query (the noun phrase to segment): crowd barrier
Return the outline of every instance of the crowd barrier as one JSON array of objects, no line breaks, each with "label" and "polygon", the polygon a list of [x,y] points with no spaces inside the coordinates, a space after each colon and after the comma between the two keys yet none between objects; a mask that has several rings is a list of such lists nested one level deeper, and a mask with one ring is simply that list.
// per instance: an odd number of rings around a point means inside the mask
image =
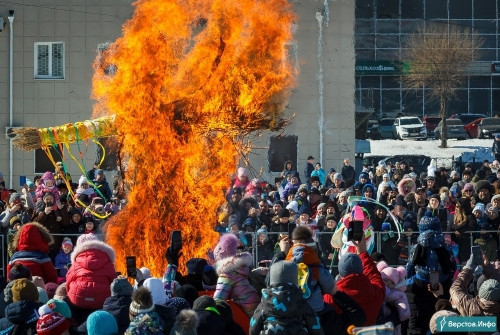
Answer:
[{"label": "crowd barrier", "polygon": [[[374,251],[382,253],[383,243],[388,242],[384,240],[384,235],[389,235],[388,243],[394,243],[394,238],[398,236],[397,232],[374,232],[375,244]],[[258,246],[258,233],[254,232],[249,232],[244,235],[252,237],[251,249],[254,259],[254,266],[257,267],[259,263],[259,258],[257,244]],[[406,252],[409,256],[411,246],[415,244],[413,241],[417,238],[412,236],[414,235],[418,236],[419,232],[412,232],[410,237],[405,233],[400,233],[400,241],[405,240],[406,241],[401,248],[407,248],[402,252]],[[474,245],[474,240],[478,238],[481,232],[487,232],[492,233],[497,242],[498,247],[500,244],[500,231],[470,231],[463,233],[469,235],[470,245]],[[3,248],[1,248],[1,272],[4,277],[6,276],[6,264],[9,262],[6,251],[5,236],[1,235],[1,241]],[[70,237],[76,239],[82,234],[51,234],[54,236]],[[279,240],[279,235],[288,234],[281,232],[267,232],[268,238],[271,236],[276,236],[276,239]],[[330,269],[337,268],[338,258],[333,261],[325,265]],[[322,235],[329,235],[331,240],[332,232],[317,232],[316,235],[318,242]],[[388,264],[391,266],[405,265],[403,264]],[[455,234],[454,230],[446,233]],[[102,234],[98,235],[103,238]],[[7,236],[7,240],[9,240],[8,235]]]},{"label": "crowd barrier", "polygon": [[[375,244],[373,252],[377,252],[382,253],[383,244],[388,242],[390,243],[394,243],[394,237],[397,238],[398,236],[397,232],[374,232]],[[420,232],[412,232],[410,237],[405,233],[400,233],[400,241],[406,240],[402,247],[407,249],[401,250],[409,255],[410,249],[416,242],[415,242]],[[463,234],[469,235],[470,245],[474,245],[474,240],[479,238],[481,232],[486,233],[493,233],[497,243],[497,251],[500,244],[500,231],[490,230],[492,231],[486,231],[468,231]],[[252,235],[252,247],[254,259],[254,263],[257,267],[259,258],[257,245],[258,243],[258,233],[246,233]],[[333,233],[329,232],[316,232],[317,242],[320,240],[320,236],[325,235],[333,236]],[[324,264],[330,269],[337,268],[338,258],[333,263]],[[285,233],[267,232],[268,236],[273,235],[279,237],[280,234],[287,234]],[[396,266],[405,265],[407,264],[388,264],[391,266]],[[384,235],[388,235],[390,238],[384,241]],[[443,232],[455,235],[454,230],[449,232]]]}]

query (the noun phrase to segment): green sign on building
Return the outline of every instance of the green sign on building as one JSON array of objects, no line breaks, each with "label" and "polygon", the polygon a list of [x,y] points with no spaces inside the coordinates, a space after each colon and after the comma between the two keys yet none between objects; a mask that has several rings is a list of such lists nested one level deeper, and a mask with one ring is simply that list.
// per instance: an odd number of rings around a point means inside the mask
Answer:
[{"label": "green sign on building", "polygon": [[402,62],[380,61],[357,61],[355,65],[355,74],[358,75],[402,75]]}]

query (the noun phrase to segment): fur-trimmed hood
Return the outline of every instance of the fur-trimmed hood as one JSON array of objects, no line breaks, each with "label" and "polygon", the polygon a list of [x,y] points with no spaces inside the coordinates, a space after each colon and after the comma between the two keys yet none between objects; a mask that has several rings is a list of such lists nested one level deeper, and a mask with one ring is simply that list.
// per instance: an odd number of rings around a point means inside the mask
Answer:
[{"label": "fur-trimmed hood", "polygon": [[37,222],[31,222],[21,227],[17,232],[14,237],[13,244],[14,250],[25,251],[40,251],[45,253],[49,253],[49,245],[54,243],[54,240],[52,236],[49,232],[44,226]]},{"label": "fur-trimmed hood", "polygon": [[407,177],[409,178],[404,178],[399,182],[397,186],[399,194],[406,196],[408,193],[415,192],[416,188],[416,185],[412,178],[411,178]]},{"label": "fur-trimmed hood", "polygon": [[71,256],[71,262],[75,264],[76,257],[83,252],[90,250],[98,250],[103,252],[109,256],[110,261],[114,263],[116,256],[114,249],[109,245],[101,241],[88,241],[81,244],[77,244],[77,245],[74,249]]},{"label": "fur-trimmed hood", "polygon": [[249,252],[244,252],[233,256],[224,258],[216,262],[214,266],[218,275],[219,275],[236,271],[245,274],[244,271],[248,276],[249,270],[253,263],[253,257]]}]

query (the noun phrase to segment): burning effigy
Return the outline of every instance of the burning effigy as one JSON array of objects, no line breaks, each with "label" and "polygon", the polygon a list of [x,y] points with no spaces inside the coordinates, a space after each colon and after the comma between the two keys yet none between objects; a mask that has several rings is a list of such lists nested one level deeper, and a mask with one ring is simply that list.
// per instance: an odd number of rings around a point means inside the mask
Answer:
[{"label": "burning effigy", "polygon": [[[139,0],[134,3],[135,9],[133,17],[124,24],[122,36],[101,51],[94,62],[92,97],[95,101],[93,117],[113,118],[113,136],[117,136],[124,159],[125,180],[130,187],[127,197],[127,206],[106,224],[106,241],[116,250],[118,271],[125,271],[125,256],[136,256],[138,265],[148,267],[155,276],[162,275],[166,265],[164,256],[171,230],[182,230],[184,260],[194,257],[206,257],[206,252],[217,243],[218,235],[213,229],[216,222],[216,209],[224,200],[224,193],[240,159],[250,149],[245,136],[263,130],[280,130],[288,124],[283,111],[296,75],[287,53],[293,38],[295,14],[288,0],[242,0],[238,1],[216,0]],[[56,144],[57,140],[49,136],[49,140]]]}]

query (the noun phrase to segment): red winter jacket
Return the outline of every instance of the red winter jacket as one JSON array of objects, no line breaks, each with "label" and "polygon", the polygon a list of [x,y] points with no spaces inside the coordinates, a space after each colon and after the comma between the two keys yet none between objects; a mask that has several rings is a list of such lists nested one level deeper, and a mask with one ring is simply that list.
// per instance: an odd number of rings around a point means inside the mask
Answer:
[{"label": "red winter jacket", "polygon": [[114,267],[115,253],[113,249],[106,243],[99,241],[88,241],[76,246],[71,257],[72,262],[66,276],[66,281],[67,295],[71,302],[78,307],[88,309],[101,309],[106,298],[111,296],[110,285],[114,278],[116,278],[116,272]]},{"label": "red winter jacket", "polygon": [[57,272],[51,260],[48,255],[49,249],[49,245],[53,240],[47,229],[37,222],[32,222],[21,227],[14,238],[13,245],[15,252],[12,256],[7,267],[7,273],[10,273],[11,268],[18,263],[22,264],[30,269],[32,275],[42,277],[45,283],[50,282],[57,283]]},{"label": "red winter jacket", "polygon": [[362,261],[363,269],[363,274],[350,274],[338,280],[336,284],[338,291],[344,292],[350,297],[364,310],[366,317],[365,326],[375,325],[380,309],[385,298],[385,286],[380,273],[377,269],[375,264],[366,251],[359,255]]}]

